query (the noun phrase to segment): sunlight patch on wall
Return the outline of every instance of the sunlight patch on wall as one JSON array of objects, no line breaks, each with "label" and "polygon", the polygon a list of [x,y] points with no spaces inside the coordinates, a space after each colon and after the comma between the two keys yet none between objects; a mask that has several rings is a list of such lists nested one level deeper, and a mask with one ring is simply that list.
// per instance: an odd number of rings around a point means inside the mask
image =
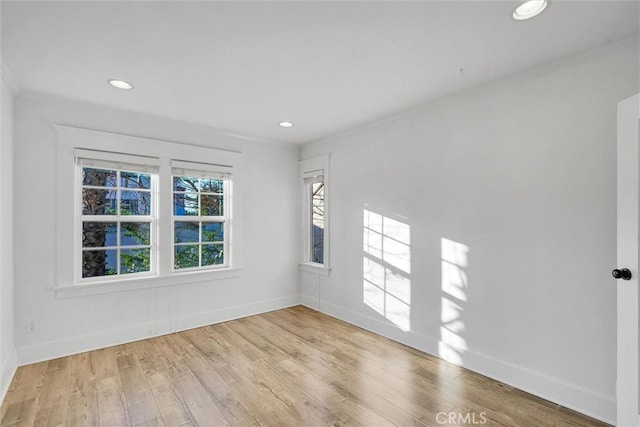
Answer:
[{"label": "sunlight patch on wall", "polygon": [[410,330],[411,288],[410,274],[411,270],[410,235],[410,225],[365,209],[363,216],[363,302],[375,311],[405,331]]},{"label": "sunlight patch on wall", "polygon": [[441,320],[439,350],[439,356],[448,361],[459,365],[463,363],[463,355],[467,348],[467,344],[463,336],[465,325],[462,318],[464,310],[464,305],[467,301],[467,290],[468,284],[467,275],[465,270],[468,266],[468,260],[469,246],[442,237],[441,242],[441,288],[442,292],[441,305]]}]

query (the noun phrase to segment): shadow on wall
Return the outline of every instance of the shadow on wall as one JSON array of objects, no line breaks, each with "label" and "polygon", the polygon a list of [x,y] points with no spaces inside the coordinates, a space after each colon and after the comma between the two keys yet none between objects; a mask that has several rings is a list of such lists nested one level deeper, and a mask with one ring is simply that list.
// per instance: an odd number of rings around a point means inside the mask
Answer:
[{"label": "shadow on wall", "polygon": [[411,265],[410,226],[405,223],[371,211],[365,208],[363,212],[363,302],[372,309],[404,331],[410,331],[411,301]]},{"label": "shadow on wall", "polygon": [[465,326],[462,316],[467,299],[467,291],[468,284],[467,275],[465,270],[468,266],[469,246],[442,237],[441,242],[441,318],[439,352],[440,357],[454,364],[463,365],[463,353],[467,350],[467,343],[463,337]]}]

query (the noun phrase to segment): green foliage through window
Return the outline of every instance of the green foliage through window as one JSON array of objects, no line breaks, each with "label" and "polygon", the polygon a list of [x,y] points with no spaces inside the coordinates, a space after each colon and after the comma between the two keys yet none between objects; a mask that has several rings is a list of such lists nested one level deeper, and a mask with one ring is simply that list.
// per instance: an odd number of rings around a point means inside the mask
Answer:
[{"label": "green foliage through window", "polygon": [[151,270],[151,234],[152,179],[151,174],[105,169],[82,167],[82,278],[146,272]]},{"label": "green foliage through window", "polygon": [[173,176],[174,249],[174,269],[197,268],[224,264],[225,220],[225,189],[224,180],[211,178],[201,178],[182,176]]}]

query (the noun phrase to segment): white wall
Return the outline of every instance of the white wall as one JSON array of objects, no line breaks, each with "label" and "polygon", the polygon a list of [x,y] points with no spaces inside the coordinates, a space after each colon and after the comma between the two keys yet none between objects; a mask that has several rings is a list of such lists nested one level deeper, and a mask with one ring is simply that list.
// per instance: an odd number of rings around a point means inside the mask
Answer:
[{"label": "white wall", "polygon": [[[495,86],[481,93],[461,97],[379,125],[304,146],[300,157],[304,159],[323,154],[331,155],[332,204],[331,211],[332,272],[328,279],[301,272],[301,298],[303,303],[431,353],[439,355],[553,401],[610,422],[615,421],[616,335],[615,283],[609,273],[616,263],[616,103],[638,92],[638,45],[622,47],[590,56]],[[363,209],[401,221],[410,227],[410,302],[410,331],[404,332],[363,301]],[[443,261],[442,238],[457,242],[458,266]],[[452,296],[443,289],[443,284],[455,288]]]},{"label": "white wall", "polygon": [[14,294],[13,259],[13,96],[4,79],[0,79],[0,96],[1,100],[0,113],[0,240],[0,402],[3,400],[16,368],[16,358],[14,338]]},{"label": "white wall", "polygon": [[[297,147],[248,141],[222,135],[202,127],[149,116],[41,96],[21,96],[15,98],[15,192],[16,196],[15,215],[15,300],[16,344],[21,364],[188,328],[297,304],[298,292],[296,257],[298,245],[296,229],[290,226],[297,220]],[[55,217],[56,195],[54,163],[56,135],[52,123],[190,144],[242,151],[242,172],[243,242],[243,269],[238,278],[80,297],[57,299],[52,289],[55,285]],[[29,320],[38,321],[38,333],[26,335],[24,325]]]}]

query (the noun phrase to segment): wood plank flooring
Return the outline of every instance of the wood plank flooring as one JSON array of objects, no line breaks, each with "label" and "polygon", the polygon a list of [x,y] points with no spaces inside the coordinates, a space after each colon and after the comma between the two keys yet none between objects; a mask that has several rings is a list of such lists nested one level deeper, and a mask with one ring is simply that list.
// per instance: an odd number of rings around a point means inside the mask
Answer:
[{"label": "wood plank flooring", "polygon": [[389,425],[414,426],[470,425],[474,422],[490,426],[599,426],[604,424],[554,404],[304,307],[299,306],[237,320],[30,365],[18,369],[0,410],[1,426],[163,426],[261,426],[385,426]]}]

